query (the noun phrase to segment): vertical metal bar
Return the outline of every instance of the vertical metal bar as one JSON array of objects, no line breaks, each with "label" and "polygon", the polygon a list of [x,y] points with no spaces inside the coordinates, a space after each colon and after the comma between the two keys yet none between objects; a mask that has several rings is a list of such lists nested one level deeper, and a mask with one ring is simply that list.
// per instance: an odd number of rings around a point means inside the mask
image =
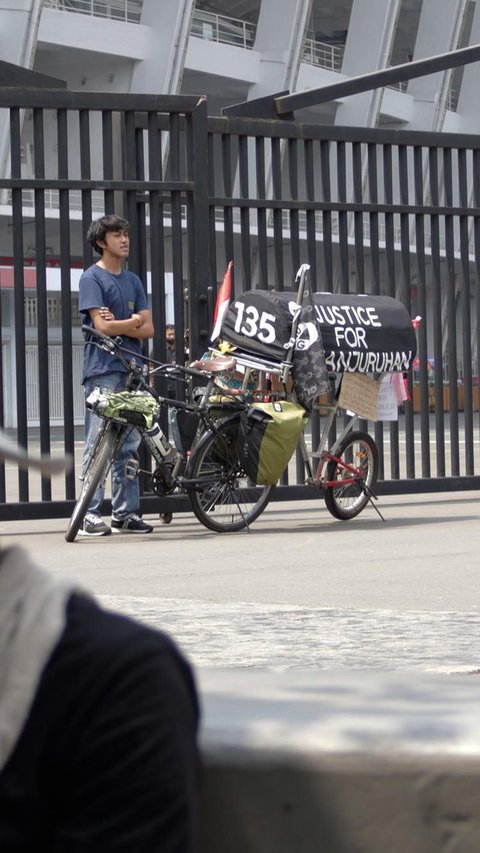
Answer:
[{"label": "vertical metal bar", "polygon": [[[109,181],[114,180],[114,158],[113,141],[112,110],[104,110],[102,113],[102,142],[103,164],[103,174],[104,180]],[[105,214],[112,214],[119,211],[115,211],[115,195],[113,190],[107,189],[104,194],[104,208]]]},{"label": "vertical metal bar", "polygon": [[[371,281],[371,292],[376,295],[380,293],[380,268],[379,245],[379,224],[377,211],[372,211],[369,215],[370,247]],[[377,144],[369,144],[367,149],[368,179],[368,196],[370,204],[378,205],[378,181],[377,158]],[[382,421],[377,421],[374,427],[375,441],[379,450],[379,480],[383,480],[385,476],[384,426]]]},{"label": "vertical metal bar", "polygon": [[[281,207],[274,206],[273,211],[273,229],[274,251],[275,285],[277,290],[282,291],[284,287],[283,239],[283,230],[282,226],[283,214]],[[272,184],[273,200],[282,200],[282,194],[281,155],[281,140],[274,136],[271,140],[272,172]]]},{"label": "vertical metal bar", "polygon": [[[340,210],[338,215],[339,252],[340,262],[340,292],[345,293],[349,293],[349,268],[348,245],[348,214],[346,210]],[[346,164],[346,143],[342,140],[337,142],[337,185],[339,202],[347,203],[347,184],[346,179],[347,175]]]},{"label": "vertical metal bar", "polygon": [[[387,287],[389,295],[395,297],[396,293],[395,284],[395,257],[394,234],[394,216],[393,212],[385,212],[385,241],[387,276]],[[393,206],[393,177],[392,146],[389,144],[385,144],[383,152],[384,190],[385,201],[387,205]],[[398,431],[398,426],[390,421],[391,479],[399,479],[400,475]]]},{"label": "vertical metal bar", "polygon": [[126,217],[130,223],[131,233],[131,237],[130,254],[127,267],[139,275],[140,261],[139,226],[137,203],[137,190],[129,188],[129,182],[134,182],[137,178],[138,157],[135,120],[135,112],[132,110],[126,110],[124,116],[125,127],[124,140],[125,167],[124,179],[126,182],[126,201],[125,208],[127,212]]},{"label": "vertical metal bar", "polygon": [[[417,333],[418,341],[419,374],[420,384],[420,424],[422,471],[422,476],[427,478],[431,476],[429,421],[429,406],[427,376],[427,325],[428,321],[425,254],[425,215],[419,211],[415,216],[416,251],[418,303],[420,315],[422,319]],[[417,145],[414,149],[414,173],[415,203],[417,207],[423,206],[423,156],[421,147]]]},{"label": "vertical metal bar", "polygon": [[[208,316],[213,319],[214,305],[213,283],[218,280],[216,253],[217,244],[216,233],[216,210],[213,204],[209,202],[209,241],[211,286],[208,293],[209,302],[208,305]],[[208,133],[208,189],[209,199],[213,198],[216,194],[215,189],[215,180],[216,146],[217,137],[212,133]]]},{"label": "vertical metal bar", "polygon": [[191,155],[188,159],[188,175],[194,185],[193,195],[188,195],[188,205],[191,211],[194,241],[194,251],[191,257],[190,279],[193,284],[190,288],[189,323],[195,315],[197,326],[196,334],[190,342],[191,354],[195,359],[207,349],[210,335],[211,316],[208,315],[208,293],[211,280],[208,218],[209,214],[208,175],[206,164],[208,153],[207,99],[201,99],[195,107],[191,116],[187,116],[187,127],[191,132]]},{"label": "vertical metal bar", "polygon": [[[390,296],[395,297],[396,293],[395,278],[395,259],[394,236],[394,213],[389,211],[385,213],[385,251],[386,253],[387,291]],[[393,178],[392,145],[388,143],[383,145],[383,165],[384,193],[385,203],[390,206],[393,205]]]},{"label": "vertical metal bar", "polygon": [[[315,210],[309,208],[306,212],[307,252],[307,258],[310,265],[310,278],[312,285],[312,289],[316,292],[318,277],[317,273],[316,250],[316,245],[317,239]],[[304,146],[304,163],[306,192],[308,201],[313,201],[315,194],[315,166],[313,140],[306,140]]]},{"label": "vertical metal bar", "polygon": [[[59,190],[60,268],[62,311],[62,353],[64,420],[63,428],[65,451],[73,456],[75,447],[74,424],[74,407],[72,354],[73,348],[72,325],[71,272],[70,221],[69,190],[64,188]],[[57,110],[58,177],[62,180],[68,180],[68,114],[66,109]],[[75,471],[65,471],[65,492],[67,500],[73,500],[75,496]]]},{"label": "vertical metal bar", "polygon": [[[372,294],[380,294],[380,270],[379,247],[379,216],[377,211],[372,211],[369,216],[371,266],[372,273],[371,280],[371,290]],[[368,145],[368,176],[369,200],[372,205],[378,205],[378,181],[377,158],[377,145],[372,143]]]},{"label": "vertical metal bar", "polygon": [[[322,211],[324,264],[325,270],[325,285],[321,288],[334,293],[334,277],[332,227],[332,214],[328,207]],[[332,201],[332,191],[330,157],[331,150],[330,143],[324,139],[320,141],[320,166],[322,193],[321,197],[323,202],[327,204]],[[329,433],[329,439],[330,447],[335,442],[337,434],[337,419],[334,417]],[[321,417],[319,413],[318,424],[318,429],[315,436],[316,446],[318,446],[321,429]],[[333,401],[335,381],[331,378],[329,393],[329,401]]]},{"label": "vertical metal bar", "polygon": [[[173,280],[174,322],[179,328],[184,325],[183,315],[184,311],[183,248],[182,195],[180,190],[173,189],[171,193],[171,223],[172,245],[172,266]],[[171,113],[169,117],[170,138],[169,145],[170,180],[174,182],[180,181],[181,167],[181,148],[180,117],[178,113]],[[198,328],[196,323],[192,318],[190,332],[193,342],[198,338]],[[193,283],[191,279],[188,284],[189,288],[189,307],[192,300],[192,289]],[[190,238],[187,247],[192,251]]]},{"label": "vertical metal bar", "polygon": [[363,200],[362,151],[362,144],[355,141],[352,145],[353,190],[354,202],[354,242],[356,275],[355,290],[358,293],[365,293],[365,272],[364,249],[363,216],[362,211],[355,210],[355,206],[361,204]]},{"label": "vertical metal bar", "polygon": [[[150,224],[151,282],[152,298],[152,317],[156,333],[153,340],[152,353],[154,359],[166,362],[166,347],[165,336],[162,332],[166,324],[165,285],[165,240],[163,214],[164,208],[160,193],[155,190],[149,190]],[[158,114],[152,111],[148,115],[148,140],[147,144],[149,181],[162,181],[162,136],[158,126]]]},{"label": "vertical metal bar", "polygon": [[[233,194],[232,159],[232,153],[231,136],[228,134],[222,134],[222,165],[223,187],[223,193],[226,198],[231,198]],[[225,261],[225,269],[230,260],[234,260],[233,220],[233,208],[227,204],[224,209],[224,239]],[[233,279],[235,275],[235,265],[233,271]]]},{"label": "vertical metal bar", "polygon": [[[443,389],[442,297],[439,221],[438,215],[432,212],[430,216],[432,268],[432,298],[435,370],[435,416],[436,438],[436,456],[437,476],[445,476],[445,443]],[[431,204],[433,208],[439,206],[438,179],[438,150],[433,147],[429,147],[429,171]],[[455,391],[455,406],[456,404],[456,389]]]},{"label": "vertical metal bar", "polygon": [[[166,322],[165,275],[165,242],[164,205],[161,195],[157,190],[151,189],[149,193],[150,230],[151,309],[155,333],[151,345],[151,353],[154,359],[163,363],[167,362],[165,328]],[[147,145],[148,173],[150,181],[161,181],[163,176],[163,154],[162,135],[159,125],[157,112],[149,111],[147,118]],[[165,397],[168,393],[167,383],[164,378],[156,375],[153,381],[155,389]],[[162,406],[160,418],[162,428],[168,435],[168,414]],[[183,323],[180,331],[180,322],[177,337],[178,343],[183,334]]]},{"label": "vertical metal bar", "polygon": [[[264,206],[259,205],[257,212],[258,246],[259,274],[259,281],[260,289],[268,289],[268,261],[267,238],[267,212]],[[266,198],[265,153],[265,138],[260,136],[255,139],[256,184],[257,199],[263,202]]]},{"label": "vertical metal bar", "polygon": [[[353,202],[354,242],[355,268],[351,273],[355,278],[354,282],[349,280],[348,285],[349,293],[353,290],[358,293],[365,293],[365,270],[364,253],[363,214],[361,211],[357,211],[356,206],[362,204],[363,198],[363,184],[362,151],[361,144],[357,142],[352,142],[352,168]],[[368,422],[360,418],[359,423],[360,429],[368,430]]]},{"label": "vertical metal bar", "polygon": [[[472,363],[471,340],[470,291],[469,241],[468,230],[468,216],[462,213],[459,218],[460,236],[460,268],[461,272],[459,280],[462,315],[462,337],[463,359],[465,442],[465,469],[467,475],[472,475],[474,471],[473,403],[472,394]],[[467,150],[461,147],[458,151],[459,186],[459,206],[467,209],[469,202],[467,171]]]},{"label": "vertical metal bar", "polygon": [[[40,426],[40,444],[41,452],[47,455],[50,453],[50,417],[49,394],[49,359],[47,302],[45,232],[45,190],[36,188],[34,192],[35,222],[36,280],[37,298],[37,339],[38,361],[38,387]],[[34,164],[35,179],[45,179],[45,171],[43,108],[36,108],[33,112]],[[51,478],[41,476],[41,494],[42,500],[51,500]]]},{"label": "vertical metal bar", "polygon": [[[135,193],[136,205],[136,253],[137,261],[135,269],[136,274],[140,277],[146,294],[147,294],[147,258],[146,235],[147,231],[146,214],[146,205],[148,201],[148,197],[146,191],[138,191]],[[136,125],[135,132],[136,171],[135,175],[137,181],[145,181],[144,137],[144,130]],[[148,342],[144,340],[143,347],[144,354],[148,352]]]},{"label": "vertical metal bar", "polygon": [[[474,244],[475,266],[475,287],[476,325],[475,332],[476,366],[476,391],[478,396],[480,389],[480,298],[479,294],[480,278],[480,216],[474,216]],[[480,207],[480,152],[476,149],[473,153],[473,195],[474,207],[478,210]],[[480,419],[480,400],[477,396],[479,417]],[[473,399],[473,388],[472,390],[472,401]]]},{"label": "vertical metal bar", "polygon": [[[243,272],[243,278],[246,289],[250,288],[252,279],[251,266],[250,231],[250,209],[242,204],[240,208],[240,227],[241,249]],[[248,164],[248,137],[243,134],[239,136],[239,182],[240,196],[241,200],[248,199],[249,195]]]},{"label": "vertical metal bar", "polygon": [[[79,109],[80,158],[80,176],[82,181],[90,181],[91,177],[90,127],[90,122],[89,111],[85,109]],[[82,227],[83,235],[86,235],[89,226],[92,220],[92,195],[90,187],[86,187],[81,190],[82,202]],[[92,251],[84,239],[83,243],[84,249],[84,266],[87,267],[92,263]]]},{"label": "vertical metal bar", "polygon": [[[409,213],[400,212],[400,219],[401,276],[397,282],[397,297],[409,310],[410,298],[410,252],[409,248],[410,240],[410,230]],[[407,207],[409,203],[408,170],[408,154],[406,145],[398,145],[398,151],[400,204]]]},{"label": "vertical metal bar", "polygon": [[[331,210],[325,209],[322,214],[323,232],[323,247],[325,274],[325,289],[331,292],[334,290],[333,269],[332,236],[332,215]],[[320,143],[320,163],[322,190],[322,201],[328,204],[331,200],[331,182],[330,159],[330,143],[323,139]]]},{"label": "vertical metal bar", "polygon": [[[450,403],[449,420],[450,434],[451,475],[460,476],[459,433],[458,400],[457,378],[458,374],[457,361],[457,317],[455,271],[454,228],[454,214],[446,214],[445,219],[445,230],[446,280],[446,312],[447,318],[446,325],[448,338],[447,343],[448,375]],[[443,171],[444,203],[447,208],[453,209],[452,148],[443,148]],[[474,173],[474,187],[478,176]],[[455,399],[455,405],[451,404]]]},{"label": "vertical metal bar", "polygon": [[[290,248],[292,263],[292,270],[295,274],[300,265],[300,250],[299,227],[299,212],[297,208],[292,208],[289,215],[290,235]],[[298,143],[296,139],[290,139],[288,142],[288,165],[290,196],[291,199],[297,201],[299,193],[298,188]]]},{"label": "vertical metal bar", "polygon": [[[410,291],[411,273],[410,244],[410,218],[408,214],[401,212],[400,221],[401,247],[401,268],[402,272],[399,296],[410,315],[411,312],[411,295]],[[407,478],[413,479],[415,475],[415,458],[414,435],[413,407],[410,401],[406,401],[404,408],[405,412],[406,471]],[[407,147],[403,145],[399,147],[399,170],[400,202],[402,206],[409,206],[408,160],[408,154]],[[398,423],[394,423],[393,428],[398,430]]]},{"label": "vertical metal bar", "polygon": [[[12,190],[12,220],[13,242],[14,284],[14,314],[15,348],[16,385],[17,403],[17,436],[19,444],[24,447],[28,447],[27,410],[26,385],[25,320],[24,252],[22,202],[22,190],[15,186]],[[18,108],[12,108],[10,112],[10,138],[11,172],[12,179],[21,179],[21,158],[20,147],[21,135],[20,114]],[[29,495],[28,472],[19,468],[18,474],[19,494],[20,501],[28,501]]]}]

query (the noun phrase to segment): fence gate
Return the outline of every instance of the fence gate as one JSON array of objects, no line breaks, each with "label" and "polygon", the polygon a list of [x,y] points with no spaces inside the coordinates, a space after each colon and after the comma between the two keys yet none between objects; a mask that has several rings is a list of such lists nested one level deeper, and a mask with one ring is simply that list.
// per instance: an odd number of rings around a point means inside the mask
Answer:
[{"label": "fence gate", "polygon": [[[234,261],[234,292],[252,288],[291,289],[297,267],[308,261],[315,289],[346,293],[385,293],[399,298],[413,315],[420,314],[418,368],[410,379],[411,400],[396,423],[370,425],[381,451],[381,492],[480,488],[475,459],[478,442],[480,195],[480,142],[477,137],[307,125],[292,121],[208,117],[206,100],[188,96],[110,95],[53,90],[0,88],[0,118],[4,116],[4,147],[11,163],[0,176],[0,274],[1,368],[0,423],[23,445],[43,453],[73,453],[76,469],[52,480],[0,464],[0,518],[69,516],[76,493],[83,438],[80,381],[81,334],[78,311],[78,281],[82,269],[94,260],[84,237],[91,220],[112,211],[128,217],[133,228],[129,267],[139,274],[149,293],[156,333],[152,355],[165,359],[164,325],[174,320],[177,330],[177,360],[184,358],[184,333],[188,328],[191,358],[199,356],[208,346],[216,288],[230,259]],[[277,499],[312,496],[292,466],[277,491]],[[171,507],[176,498],[160,500],[145,492],[141,503],[145,512]],[[319,437],[320,416],[313,421],[313,439]]]}]

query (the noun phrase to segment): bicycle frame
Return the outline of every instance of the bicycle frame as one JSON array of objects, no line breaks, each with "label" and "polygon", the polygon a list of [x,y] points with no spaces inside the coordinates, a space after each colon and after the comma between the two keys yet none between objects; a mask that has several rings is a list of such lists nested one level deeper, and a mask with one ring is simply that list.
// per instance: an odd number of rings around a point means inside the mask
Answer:
[{"label": "bicycle frame", "polygon": [[[300,454],[307,472],[307,484],[318,487],[327,488],[338,485],[339,481],[324,480],[323,471],[326,463],[331,460],[337,462],[339,466],[352,473],[351,483],[358,479],[358,469],[345,462],[335,455],[343,440],[353,429],[359,420],[357,415],[352,415],[335,441],[331,448],[327,449],[327,445],[329,434],[337,415],[339,406],[337,401],[328,407],[328,415],[322,430],[317,450],[309,452],[307,446],[304,433],[299,441]],[[319,460],[314,472],[311,460]],[[348,484],[349,478],[342,479],[343,485]]]}]

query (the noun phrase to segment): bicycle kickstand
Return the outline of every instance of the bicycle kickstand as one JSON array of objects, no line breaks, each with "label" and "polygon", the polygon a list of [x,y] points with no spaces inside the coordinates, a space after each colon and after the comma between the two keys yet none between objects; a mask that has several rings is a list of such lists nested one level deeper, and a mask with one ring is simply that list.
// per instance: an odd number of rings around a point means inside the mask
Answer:
[{"label": "bicycle kickstand", "polygon": [[374,501],[378,500],[378,498],[364,483],[363,489],[368,498],[369,501],[383,522],[387,522],[386,521],[381,512],[377,506]]}]

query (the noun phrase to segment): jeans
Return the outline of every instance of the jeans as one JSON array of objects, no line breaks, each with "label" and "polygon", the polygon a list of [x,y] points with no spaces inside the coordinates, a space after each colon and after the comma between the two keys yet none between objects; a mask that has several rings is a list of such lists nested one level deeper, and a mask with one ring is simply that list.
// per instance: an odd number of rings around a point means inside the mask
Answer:
[{"label": "jeans", "polygon": [[[140,435],[133,427],[129,432],[112,466],[112,516],[119,520],[124,519],[133,513],[138,513],[140,504],[139,495],[139,479],[129,480],[125,477],[125,467],[127,460],[133,457],[138,458],[137,452],[140,442]],[[114,390],[124,390],[126,374],[119,372],[89,378],[84,384],[85,398],[89,395],[95,387],[107,388]],[[98,432],[104,420],[86,407],[85,420],[85,433],[86,437],[82,467],[84,471]],[[100,510],[104,497],[104,482],[98,488],[88,508],[88,512],[100,516]]]}]

